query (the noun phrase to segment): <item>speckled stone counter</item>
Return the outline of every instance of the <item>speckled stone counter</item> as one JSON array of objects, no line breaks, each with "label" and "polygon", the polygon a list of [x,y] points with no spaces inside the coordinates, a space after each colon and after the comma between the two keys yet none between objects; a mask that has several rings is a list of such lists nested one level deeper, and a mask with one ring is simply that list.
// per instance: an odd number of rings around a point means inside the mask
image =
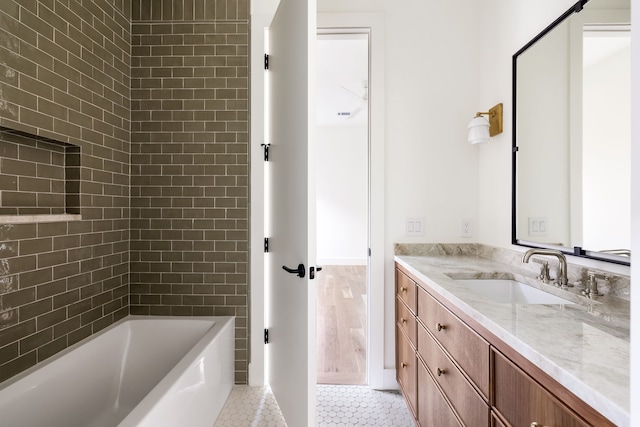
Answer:
[{"label": "speckled stone counter", "polygon": [[[410,250],[405,246],[397,244],[395,261],[421,280],[441,297],[445,298],[519,353],[618,426],[629,426],[630,331],[629,300],[616,296],[603,296],[593,300],[579,295],[579,285],[570,292],[537,281],[532,271],[517,263],[509,264],[480,256],[477,247],[471,251],[462,246],[434,246],[428,251],[423,244]],[[575,302],[567,305],[513,304],[496,303],[462,286],[455,280],[469,278],[513,278]]]}]

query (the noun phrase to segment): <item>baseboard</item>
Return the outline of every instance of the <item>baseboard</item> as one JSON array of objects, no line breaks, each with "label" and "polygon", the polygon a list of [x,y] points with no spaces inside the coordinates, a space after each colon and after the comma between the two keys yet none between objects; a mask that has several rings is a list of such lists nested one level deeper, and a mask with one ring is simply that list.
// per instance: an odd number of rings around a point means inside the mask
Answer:
[{"label": "baseboard", "polygon": [[383,372],[383,389],[386,390],[399,390],[399,387],[396,378],[396,370],[394,369],[385,369]]}]

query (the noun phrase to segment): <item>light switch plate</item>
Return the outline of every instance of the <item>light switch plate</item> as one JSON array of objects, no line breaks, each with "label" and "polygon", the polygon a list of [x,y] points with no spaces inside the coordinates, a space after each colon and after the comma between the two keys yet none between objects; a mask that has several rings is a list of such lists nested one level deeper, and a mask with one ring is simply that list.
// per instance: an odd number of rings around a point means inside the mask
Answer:
[{"label": "light switch plate", "polygon": [[407,218],[405,228],[405,236],[424,236],[424,218]]}]

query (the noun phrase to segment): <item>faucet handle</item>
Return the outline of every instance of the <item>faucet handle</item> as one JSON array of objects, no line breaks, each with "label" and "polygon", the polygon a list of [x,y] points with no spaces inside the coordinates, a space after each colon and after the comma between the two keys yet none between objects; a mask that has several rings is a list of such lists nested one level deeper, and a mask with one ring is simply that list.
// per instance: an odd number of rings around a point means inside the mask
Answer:
[{"label": "faucet handle", "polygon": [[604,274],[599,274],[594,271],[588,270],[587,273],[588,279],[587,284],[583,293],[590,298],[595,296],[599,296],[603,295],[598,291],[597,282],[598,279],[609,280],[609,276]]},{"label": "faucet handle", "polygon": [[542,262],[540,273],[540,275],[537,280],[539,280],[546,284],[550,283],[551,279],[550,278],[550,272],[548,262]]}]

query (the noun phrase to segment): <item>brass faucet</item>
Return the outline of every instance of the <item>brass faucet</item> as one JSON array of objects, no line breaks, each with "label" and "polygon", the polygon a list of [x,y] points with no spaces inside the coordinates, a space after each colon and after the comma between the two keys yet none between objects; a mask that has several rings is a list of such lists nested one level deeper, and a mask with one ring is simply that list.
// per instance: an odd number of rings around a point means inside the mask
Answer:
[{"label": "brass faucet", "polygon": [[567,272],[567,264],[566,257],[560,251],[551,249],[542,249],[534,248],[528,250],[523,254],[522,261],[524,263],[528,263],[530,258],[534,255],[543,255],[554,256],[558,258],[559,264],[558,278],[557,279],[556,285],[564,289],[573,286],[568,283]]}]

